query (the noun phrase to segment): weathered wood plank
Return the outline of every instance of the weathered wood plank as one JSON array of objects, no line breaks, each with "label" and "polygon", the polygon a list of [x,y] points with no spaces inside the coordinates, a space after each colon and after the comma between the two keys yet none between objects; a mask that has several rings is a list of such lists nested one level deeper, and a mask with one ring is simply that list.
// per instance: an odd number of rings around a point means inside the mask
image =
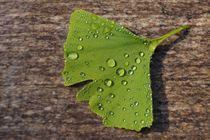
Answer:
[{"label": "weathered wood plank", "polygon": [[[163,0],[121,0],[113,1],[109,0],[105,1],[95,0],[35,0],[0,0],[0,139],[69,139],[73,140],[88,139],[127,139],[132,140],[140,138],[145,139],[210,139],[210,119],[209,115],[210,101],[210,20],[210,2],[207,0],[173,0],[169,1]],[[75,103],[75,93],[83,86],[63,87],[63,81],[60,76],[63,66],[63,44],[66,38],[70,13],[75,9],[79,8],[88,10],[100,15],[117,21],[134,32],[149,37],[157,37],[180,25],[186,24],[191,25],[191,29],[187,33],[171,38],[157,49],[153,57],[153,62],[151,65],[151,72],[153,95],[154,115],[155,121],[151,129],[146,129],[139,133],[122,129],[107,128],[102,125],[100,118],[91,112],[86,103]]]}]

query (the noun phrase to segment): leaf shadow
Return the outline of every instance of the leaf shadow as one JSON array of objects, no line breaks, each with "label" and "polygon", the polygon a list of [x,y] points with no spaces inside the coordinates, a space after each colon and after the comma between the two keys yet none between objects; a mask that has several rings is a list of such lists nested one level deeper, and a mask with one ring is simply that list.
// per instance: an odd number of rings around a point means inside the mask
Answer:
[{"label": "leaf shadow", "polygon": [[156,49],[154,54],[153,54],[150,66],[151,82],[152,93],[153,103],[153,115],[154,119],[153,124],[151,128],[146,128],[142,129],[141,133],[146,134],[152,132],[163,132],[168,130],[169,126],[169,117],[168,102],[165,91],[165,85],[163,79],[163,70],[164,64],[163,66],[163,61],[165,58],[168,51],[175,45],[181,41],[186,38],[186,37],[189,33],[189,29],[181,32],[179,37],[173,41],[164,45],[161,45]]}]

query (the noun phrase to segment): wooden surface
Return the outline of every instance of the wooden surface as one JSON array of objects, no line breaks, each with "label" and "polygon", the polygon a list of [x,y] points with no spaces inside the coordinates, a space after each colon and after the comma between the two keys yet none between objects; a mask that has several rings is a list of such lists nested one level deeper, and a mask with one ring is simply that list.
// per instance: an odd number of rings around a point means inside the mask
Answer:
[{"label": "wooden surface", "polygon": [[[210,0],[112,0],[108,1],[102,0],[5,0],[0,0],[0,139],[4,140],[13,139],[47,139],[92,140],[118,139],[123,140],[150,139],[184,139],[199,140],[210,139],[210,57]],[[63,44],[67,36],[69,17],[72,11],[79,8],[87,10],[118,22],[137,34],[149,37],[157,37],[180,25],[187,24],[192,26],[190,30],[178,36],[174,36],[164,43],[156,50],[151,63],[151,73],[153,94],[154,116],[155,119],[152,128],[146,129],[139,133],[122,129],[107,128],[102,125],[100,118],[91,112],[86,103],[77,103],[75,100],[75,93],[84,85],[82,84],[70,87],[64,87],[60,74],[63,68]]]}]

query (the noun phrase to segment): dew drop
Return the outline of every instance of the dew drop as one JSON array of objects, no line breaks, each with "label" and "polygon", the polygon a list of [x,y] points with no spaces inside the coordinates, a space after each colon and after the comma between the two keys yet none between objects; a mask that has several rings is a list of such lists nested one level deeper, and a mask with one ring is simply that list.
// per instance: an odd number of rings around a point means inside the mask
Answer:
[{"label": "dew drop", "polygon": [[110,111],[109,110],[109,115],[113,116],[114,114],[114,112]]},{"label": "dew drop", "polygon": [[104,110],[104,109],[101,103],[98,104],[98,109],[100,110]]},{"label": "dew drop", "polygon": [[121,68],[119,68],[116,70],[116,74],[120,76],[121,77],[125,75],[125,69]]},{"label": "dew drop", "polygon": [[115,98],[115,94],[111,93],[109,93],[109,97],[111,98]]},{"label": "dew drop", "polygon": [[109,104],[112,102],[109,100],[105,101]]},{"label": "dew drop", "polygon": [[107,59],[107,65],[110,67],[115,67],[116,65],[116,61],[113,59],[109,59],[111,58]]},{"label": "dew drop", "polygon": [[79,50],[83,50],[83,46],[82,45],[78,45],[77,48]]},{"label": "dew drop", "polygon": [[144,120],[141,120],[141,124],[144,124]]},{"label": "dew drop", "polygon": [[143,42],[144,45],[149,45],[149,41],[145,40]]},{"label": "dew drop", "polygon": [[150,113],[150,109],[148,107],[146,110],[146,113]]},{"label": "dew drop", "polygon": [[97,99],[101,99],[101,95],[96,96],[99,98]]},{"label": "dew drop", "polygon": [[87,61],[84,62],[86,63],[84,64],[89,65],[89,62]]},{"label": "dew drop", "polygon": [[135,124],[139,123],[135,120],[134,123]]},{"label": "dew drop", "polygon": [[125,86],[129,83],[125,80],[122,80],[121,83],[121,84]]},{"label": "dew drop", "polygon": [[101,106],[99,106],[98,109],[102,111],[103,110],[105,109]]},{"label": "dew drop", "polygon": [[91,37],[88,35],[86,35],[86,38],[89,39]]},{"label": "dew drop", "polygon": [[127,108],[123,107],[122,110],[125,111],[126,109]]},{"label": "dew drop", "polygon": [[98,34],[93,34],[93,36],[94,38],[98,38]]},{"label": "dew drop", "polygon": [[79,37],[79,41],[83,41],[83,38],[81,37]]},{"label": "dew drop", "polygon": [[126,58],[130,57],[129,56],[129,54],[125,53],[124,56]]},{"label": "dew drop", "polygon": [[148,117],[148,113],[145,113],[145,117]]},{"label": "dew drop", "polygon": [[135,61],[138,65],[139,64],[141,63],[141,59],[140,58],[136,58]]},{"label": "dew drop", "polygon": [[108,41],[109,37],[110,36],[105,36],[105,40],[106,38]]},{"label": "dew drop", "polygon": [[135,112],[135,116],[138,116],[140,114],[137,112]]},{"label": "dew drop", "polygon": [[137,67],[133,65],[131,68],[131,69],[135,71],[137,68]]},{"label": "dew drop", "polygon": [[134,73],[134,71],[133,70],[129,70],[128,73],[129,75],[133,75]]},{"label": "dew drop", "polygon": [[103,92],[103,88],[99,87],[97,89],[98,92]]},{"label": "dew drop", "polygon": [[108,79],[107,78],[104,82],[105,85],[109,87],[110,87],[114,84],[112,80]]},{"label": "dew drop", "polygon": [[105,69],[103,66],[99,66],[99,70],[102,71],[106,70]]},{"label": "dew drop", "polygon": [[111,36],[113,36],[113,33],[111,32],[108,34]]},{"label": "dew drop", "polygon": [[135,105],[131,104],[130,103],[130,107],[133,107]]},{"label": "dew drop", "polygon": [[81,76],[83,77],[87,75],[83,72],[81,72],[80,75]]},{"label": "dew drop", "polygon": [[143,52],[139,52],[139,54],[142,58],[144,55],[144,53]]},{"label": "dew drop", "polygon": [[131,89],[129,88],[127,88],[127,90],[129,93]]},{"label": "dew drop", "polygon": [[72,60],[76,60],[79,56],[76,52],[71,52],[68,56],[68,58]]},{"label": "dew drop", "polygon": [[129,64],[129,62],[125,62],[125,66],[128,66]]},{"label": "dew drop", "polygon": [[135,106],[138,106],[139,104],[138,100],[137,102],[136,100],[134,103]]},{"label": "dew drop", "polygon": [[126,122],[125,118],[124,120],[123,118],[123,122]]}]

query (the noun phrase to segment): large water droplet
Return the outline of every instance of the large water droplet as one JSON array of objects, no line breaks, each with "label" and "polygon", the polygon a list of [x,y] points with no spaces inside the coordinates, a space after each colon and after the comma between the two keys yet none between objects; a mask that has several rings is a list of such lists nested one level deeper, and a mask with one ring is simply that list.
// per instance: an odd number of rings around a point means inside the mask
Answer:
[{"label": "large water droplet", "polygon": [[131,68],[131,69],[135,71],[137,68],[134,64]]},{"label": "large water droplet", "polygon": [[79,56],[76,52],[71,52],[70,54],[69,52],[68,58],[72,60],[76,60]]},{"label": "large water droplet", "polygon": [[109,87],[110,87],[114,84],[112,80],[108,79],[107,78],[104,82],[105,85]]},{"label": "large water droplet", "polygon": [[125,75],[125,69],[121,68],[119,68],[116,70],[116,74],[122,77],[123,76]]},{"label": "large water droplet", "polygon": [[105,69],[103,66],[99,66],[99,70],[102,71],[106,70]]},{"label": "large water droplet", "polygon": [[133,75],[134,73],[134,71],[133,70],[129,70],[128,73],[129,75]]},{"label": "large water droplet", "polygon": [[141,59],[140,58],[136,58],[135,61],[138,65],[139,64],[141,63]]},{"label": "large water droplet", "polygon": [[109,93],[109,97],[111,98],[115,98],[115,94],[111,93]]},{"label": "large water droplet", "polygon": [[107,59],[107,65],[110,67],[115,67],[116,65],[116,61],[113,59],[109,59],[111,58]]},{"label": "large water droplet", "polygon": [[129,54],[125,53],[124,56],[126,58],[130,57],[129,56]]},{"label": "large water droplet", "polygon": [[83,46],[82,45],[78,45],[77,48],[79,50],[83,50]]},{"label": "large water droplet", "polygon": [[139,54],[142,58],[144,55],[144,53],[143,52],[139,52]]},{"label": "large water droplet", "polygon": [[99,87],[97,89],[98,92],[103,92],[103,88]]},{"label": "large water droplet", "polygon": [[121,84],[125,86],[129,83],[125,80],[122,80],[121,83]]}]

